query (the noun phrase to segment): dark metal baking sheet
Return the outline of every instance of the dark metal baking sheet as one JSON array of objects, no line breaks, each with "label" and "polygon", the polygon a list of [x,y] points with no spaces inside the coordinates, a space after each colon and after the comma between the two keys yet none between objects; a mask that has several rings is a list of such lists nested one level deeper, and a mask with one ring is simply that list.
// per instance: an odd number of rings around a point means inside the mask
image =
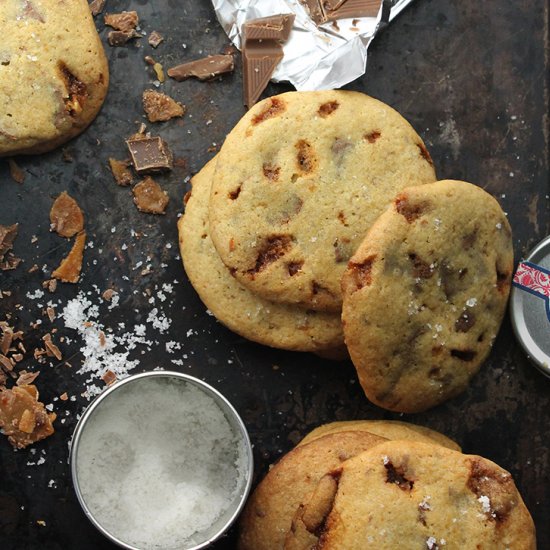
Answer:
[{"label": "dark metal baking sheet", "polygon": [[[48,273],[27,271],[35,263],[50,272],[67,251],[68,243],[50,232],[48,214],[53,198],[66,189],[83,207],[94,248],[86,250],[83,279],[78,286],[61,285],[51,298],[65,302],[79,292],[112,286],[122,290],[120,307],[104,313],[101,320],[110,327],[122,320],[142,323],[150,309],[146,289],[178,281],[164,309],[174,321],[165,335],[155,334],[154,352],[136,356],[141,361],[135,372],[162,366],[200,376],[223,392],[235,405],[247,425],[254,444],[257,478],[310,429],[326,421],[361,418],[405,419],[434,428],[456,439],[466,452],[486,456],[511,471],[537,526],[540,549],[550,547],[549,497],[550,383],[524,357],[506,319],[490,357],[464,394],[426,413],[407,416],[386,412],[370,404],[362,394],[352,364],[326,362],[312,355],[281,352],[248,342],[225,329],[208,315],[186,278],[177,256],[176,220],[188,185],[184,179],[200,169],[244,112],[241,99],[241,70],[210,83],[168,81],[163,88],[189,108],[185,118],[155,126],[187,166],[159,179],[172,198],[166,216],[156,217],[138,213],[129,190],[115,186],[107,167],[107,158],[125,156],[124,140],[143,120],[140,96],[154,78],[142,57],[149,52],[167,67],[184,60],[219,51],[228,43],[207,0],[107,0],[107,11],[138,10],[144,30],[164,33],[167,41],[154,51],[142,40],[122,48],[106,47],[111,69],[111,87],[104,108],[89,130],[66,146],[74,161],[63,162],[61,149],[46,155],[16,159],[27,175],[23,186],[11,181],[6,162],[0,162],[0,224],[21,223],[15,250],[25,261],[16,271],[0,273],[0,290],[12,290],[12,296],[0,299],[0,318],[11,312],[13,325],[25,331],[28,350],[38,346],[46,326],[31,329],[30,323],[41,317],[36,301],[26,297],[40,287]],[[480,2],[476,0],[417,0],[372,43],[367,74],[347,87],[366,92],[396,107],[414,126],[429,146],[440,177],[464,179],[478,184],[496,196],[508,215],[513,229],[516,261],[549,232],[548,199],[548,3],[543,0]],[[73,494],[67,462],[69,439],[79,414],[85,405],[83,378],[76,373],[80,359],[78,338],[57,319],[52,325],[74,340],[61,346],[74,367],[44,366],[37,382],[46,403],[66,390],[77,401],[55,402],[56,410],[65,423],[56,422],[56,434],[31,449],[14,452],[5,439],[0,440],[0,547],[4,550],[94,550],[114,548],[88,523]],[[134,265],[150,255],[153,272],[143,277]],[[181,341],[180,356],[166,353],[164,344],[170,340]],[[214,548],[235,548],[234,530]],[[289,89],[283,85],[270,85],[265,94],[272,95]],[[46,460],[41,466],[26,465],[41,456]],[[105,42],[102,16],[95,20]],[[139,239],[130,237],[130,229],[145,234]],[[170,362],[185,355],[183,367]],[[30,356],[23,366],[35,366]]]}]

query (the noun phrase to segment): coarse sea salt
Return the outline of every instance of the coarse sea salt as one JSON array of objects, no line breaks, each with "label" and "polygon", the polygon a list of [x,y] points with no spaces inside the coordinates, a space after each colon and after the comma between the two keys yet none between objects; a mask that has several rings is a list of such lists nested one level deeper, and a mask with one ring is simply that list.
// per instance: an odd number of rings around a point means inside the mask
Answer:
[{"label": "coarse sea salt", "polygon": [[233,503],[243,496],[249,475],[247,468],[247,448],[242,435],[236,432],[217,403],[199,388],[187,382],[160,377],[136,380],[121,387],[106,397],[91,414],[82,431],[76,454],[76,471],[82,498],[95,520],[111,534],[126,543],[144,550],[190,547],[209,539],[226,519],[224,513],[231,511]]}]

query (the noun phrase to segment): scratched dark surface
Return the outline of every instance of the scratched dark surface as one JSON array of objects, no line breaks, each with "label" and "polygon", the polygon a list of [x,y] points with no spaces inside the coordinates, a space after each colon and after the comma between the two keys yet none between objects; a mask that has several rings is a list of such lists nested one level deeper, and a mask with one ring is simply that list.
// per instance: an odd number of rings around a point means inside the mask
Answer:
[{"label": "scratched dark surface", "polygon": [[[154,78],[142,57],[150,53],[167,66],[208,53],[218,53],[228,42],[207,0],[184,2],[173,0],[107,0],[108,12],[137,9],[144,31],[161,30],[167,40],[155,51],[143,40],[119,49],[106,47],[112,73],[108,98],[98,118],[85,133],[67,145],[74,162],[63,162],[61,149],[46,155],[16,159],[27,175],[23,186],[11,180],[6,163],[0,162],[0,224],[21,224],[14,251],[25,260],[16,271],[0,273],[0,290],[12,290],[12,295],[0,299],[0,320],[11,314],[10,324],[25,331],[25,346],[32,351],[45,333],[56,327],[55,341],[67,335],[73,342],[59,345],[73,366],[45,365],[37,381],[44,403],[53,402],[59,418],[55,435],[30,449],[14,452],[5,439],[0,440],[0,549],[5,550],[99,550],[116,548],[91,527],[75,499],[67,463],[69,440],[78,415],[85,406],[83,375],[78,375],[80,340],[58,318],[51,324],[40,311],[48,299],[62,305],[79,292],[114,287],[122,294],[119,308],[102,310],[101,323],[114,328],[118,322],[144,322],[150,310],[148,291],[177,281],[166,303],[156,305],[173,320],[166,334],[154,333],[152,351],[141,354],[142,347],[129,356],[141,360],[135,372],[161,367],[191,373],[213,384],[233,402],[247,425],[255,449],[256,479],[310,429],[326,421],[361,418],[410,420],[441,431],[456,439],[467,453],[481,454],[511,471],[537,526],[539,548],[550,548],[550,470],[548,444],[550,440],[550,383],[525,358],[506,319],[491,355],[464,395],[425,413],[407,416],[388,413],[370,404],[362,394],[352,364],[324,362],[312,355],[281,352],[250,343],[225,329],[208,315],[184,275],[177,253],[176,221],[188,185],[184,179],[200,169],[242,114],[240,64],[234,74],[209,83],[168,81],[162,88],[188,106],[185,118],[149,128],[161,134],[187,166],[158,179],[172,198],[164,218],[138,213],[127,188],[116,187],[106,166],[108,157],[125,157],[124,138],[134,132],[143,118],[140,96]],[[347,87],[369,93],[397,108],[421,134],[432,154],[439,176],[475,182],[495,195],[507,213],[513,229],[516,261],[549,232],[548,123],[548,2],[541,0],[482,2],[475,0],[417,0],[375,40],[371,47],[367,74]],[[65,189],[77,199],[86,214],[86,227],[95,247],[87,249],[80,285],[60,285],[56,293],[36,300],[30,298],[68,250],[69,243],[49,231],[48,214],[53,198]],[[212,548],[235,548],[235,529]],[[169,355],[163,345],[169,340],[181,341],[181,350]],[[154,272],[141,277],[138,262],[151,263]],[[77,401],[52,401],[65,390]],[[270,85],[267,96],[289,89],[282,85]],[[37,368],[30,352],[20,367]],[[95,19],[104,41],[106,36],[101,16]],[[38,318],[44,323],[35,329],[29,325]],[[46,460],[42,465],[27,465],[42,457]],[[45,268],[29,274],[34,263]],[[182,367],[170,362],[184,357]],[[130,229],[144,235],[132,238]]]}]

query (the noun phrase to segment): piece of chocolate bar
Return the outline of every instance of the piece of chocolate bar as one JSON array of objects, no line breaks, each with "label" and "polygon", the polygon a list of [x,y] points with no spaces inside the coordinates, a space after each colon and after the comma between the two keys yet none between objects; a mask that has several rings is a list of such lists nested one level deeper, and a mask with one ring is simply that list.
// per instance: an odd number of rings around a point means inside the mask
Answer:
[{"label": "piece of chocolate bar", "polygon": [[308,12],[313,21],[318,25],[331,21],[348,18],[376,17],[382,4],[382,0],[299,0]]},{"label": "piece of chocolate bar", "polygon": [[131,138],[126,141],[128,148],[130,152],[135,170],[140,174],[166,171],[173,169],[173,157],[171,152],[166,143],[158,136],[151,137],[138,135]]},{"label": "piece of chocolate bar", "polygon": [[325,0],[323,5],[327,22],[339,19],[369,17],[376,17],[380,9],[383,0],[344,0],[343,2],[340,0]]},{"label": "piece of chocolate bar", "polygon": [[244,23],[242,30],[243,43],[242,47],[244,102],[249,109],[256,102],[267,85],[276,67],[283,57],[283,51],[282,44],[287,41],[290,34],[295,16],[291,14],[283,14],[251,20]]},{"label": "piece of chocolate bar", "polygon": [[173,78],[178,81],[181,81],[191,77],[194,77],[202,81],[209,80],[219,75],[234,71],[234,59],[232,55],[219,55],[209,56],[170,68],[167,72],[169,77]]}]

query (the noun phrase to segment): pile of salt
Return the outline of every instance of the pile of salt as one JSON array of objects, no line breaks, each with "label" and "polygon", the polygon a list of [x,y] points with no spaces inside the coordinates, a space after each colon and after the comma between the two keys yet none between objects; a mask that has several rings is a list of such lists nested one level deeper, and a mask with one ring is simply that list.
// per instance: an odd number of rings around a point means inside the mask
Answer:
[{"label": "pile of salt", "polygon": [[196,545],[216,534],[224,515],[241,496],[247,483],[247,450],[244,439],[232,427],[218,404],[200,389],[185,381],[166,377],[139,379],[118,389],[104,400],[92,413],[83,429],[76,454],[76,471],[82,498],[91,514],[104,529],[123,542],[144,549],[163,549]]}]

